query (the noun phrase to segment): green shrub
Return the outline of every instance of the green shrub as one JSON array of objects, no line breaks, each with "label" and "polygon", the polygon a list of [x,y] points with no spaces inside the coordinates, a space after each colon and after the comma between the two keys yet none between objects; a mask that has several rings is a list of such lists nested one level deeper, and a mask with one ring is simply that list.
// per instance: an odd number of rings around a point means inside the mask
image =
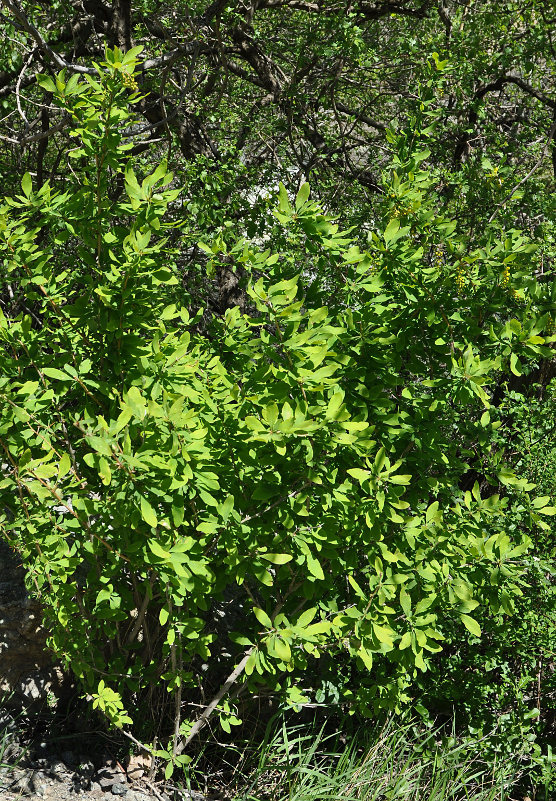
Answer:
[{"label": "green shrub", "polygon": [[[551,768],[551,744],[556,708],[556,684],[552,666],[556,647],[556,592],[554,558],[554,526],[545,525],[533,531],[531,557],[521,580],[521,596],[513,598],[514,614],[509,616],[493,609],[483,610],[480,618],[482,629],[481,643],[471,647],[463,647],[452,634],[439,662],[431,666],[431,671],[417,680],[414,692],[423,715],[429,720],[457,713],[460,735],[467,729],[470,738],[479,738],[479,750],[484,759],[492,764],[494,760],[508,759],[517,748],[526,753],[534,774],[542,784],[546,783],[545,775]],[[535,491],[549,504],[556,497],[553,466],[555,461],[554,428],[554,381],[546,386],[533,382],[539,371],[535,368],[526,378],[512,376],[501,400],[491,414],[500,423],[495,444],[522,475],[535,484]],[[511,497],[511,488],[507,489],[515,513],[506,520],[509,536],[517,536],[523,525],[518,496]]]},{"label": "green shrub", "polygon": [[[517,477],[493,446],[497,424],[489,412],[496,380],[552,353],[543,336],[545,299],[534,280],[534,248],[518,231],[487,231],[476,241],[439,213],[434,174],[419,167],[427,158],[424,118],[407,131],[388,135],[396,155],[385,181],[385,224],[363,245],[359,232],[341,232],[302,186],[293,204],[282,187],[274,217],[287,233],[278,237],[282,250],[232,242],[229,228],[205,249],[209,276],[227,268],[244,277],[245,313],[235,306],[203,328],[182,284],[166,234],[179,235],[178,191],[164,163],[143,178],[135,173],[125,135],[132,123],[134,57],[113,51],[94,77],[41,79],[73,116],[74,158],[82,171],[68,176],[67,191],[57,194],[46,183],[36,192],[27,173],[20,194],[2,204],[3,284],[16,289],[0,318],[0,446],[6,466],[0,486],[1,530],[24,557],[30,586],[44,603],[52,648],[70,665],[91,701],[114,724],[150,740],[160,724],[167,747],[156,752],[168,761],[167,775],[212,712],[226,732],[239,721],[233,693],[268,691],[295,708],[327,692],[366,716],[404,708],[412,700],[415,678],[434,662],[446,642],[479,643],[483,611],[511,615],[531,542],[524,533],[555,512],[546,499],[530,500],[531,483]],[[186,699],[196,703],[215,694],[200,717],[184,715]],[[166,690],[172,695],[172,723],[164,714]],[[487,483],[464,485],[473,470]],[[509,520],[520,524],[508,537]]]}]

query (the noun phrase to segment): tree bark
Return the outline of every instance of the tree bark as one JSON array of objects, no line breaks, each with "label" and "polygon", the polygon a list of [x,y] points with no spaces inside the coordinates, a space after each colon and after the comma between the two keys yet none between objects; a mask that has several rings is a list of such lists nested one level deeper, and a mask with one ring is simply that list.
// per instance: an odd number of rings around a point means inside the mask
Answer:
[{"label": "tree bark", "polygon": [[113,0],[112,9],[112,18],[110,34],[111,46],[118,46],[121,50],[126,51],[130,49],[132,45],[131,36],[131,0]]}]

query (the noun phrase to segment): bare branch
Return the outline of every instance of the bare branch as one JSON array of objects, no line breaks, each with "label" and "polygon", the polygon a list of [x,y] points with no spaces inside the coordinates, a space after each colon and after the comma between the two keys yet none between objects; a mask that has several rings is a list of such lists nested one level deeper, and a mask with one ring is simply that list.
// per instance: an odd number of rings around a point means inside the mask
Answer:
[{"label": "bare branch", "polygon": [[69,63],[48,44],[37,29],[27,18],[17,3],[12,0],[0,0],[3,6],[12,13],[21,28],[29,34],[35,41],[39,49],[60,69],[66,68],[78,73],[87,74],[96,74],[96,70],[79,65]]},{"label": "bare branch", "polygon": [[16,101],[18,111],[25,124],[27,129],[30,127],[26,116],[22,109],[21,102],[20,92],[22,80],[26,70],[33,60],[35,56],[36,49],[33,49],[27,59],[24,63],[17,80],[15,89]]},{"label": "bare branch", "polygon": [[385,131],[386,127],[384,124],[370,118],[358,111],[349,108],[344,104],[340,102],[336,102],[336,106],[337,110],[344,114],[355,117],[357,121],[361,121],[367,125],[381,131]]},{"label": "bare branch", "polygon": [[286,7],[297,10],[301,10],[311,12],[319,12],[321,9],[317,3],[305,2],[302,0],[268,0],[262,3],[259,7],[269,9],[277,9]]},{"label": "bare branch", "polygon": [[19,140],[16,140],[18,145],[27,145],[47,138],[60,131],[70,123],[72,117],[69,115],[65,115],[58,123],[46,130],[33,135],[25,137]]},{"label": "bare branch", "polygon": [[138,65],[138,71],[145,71],[159,68],[163,66],[171,65],[181,57],[186,56],[190,56],[196,54],[204,54],[213,52],[213,48],[205,43],[200,42],[195,40],[184,44],[161,56],[146,60]]},{"label": "bare branch", "polygon": [[512,84],[517,86],[525,92],[551,108],[556,110],[556,99],[551,98],[543,92],[535,88],[521,77],[512,73],[508,73],[497,78],[496,80],[481,87],[475,92],[475,99],[481,99],[489,92],[501,90],[507,84]]},{"label": "bare branch", "polygon": [[175,745],[174,755],[180,755],[199,732],[203,728],[223,697],[224,697],[243,672],[249,658],[255,649],[253,645],[244,655],[242,659],[229,676],[195,723],[186,739]]},{"label": "bare branch", "polygon": [[499,211],[512,197],[519,188],[521,186],[528,181],[542,164],[546,155],[550,143],[553,139],[556,132],[556,120],[552,125],[540,156],[528,173],[515,185],[501,203],[499,203],[489,218],[487,224],[491,223],[497,215]]}]

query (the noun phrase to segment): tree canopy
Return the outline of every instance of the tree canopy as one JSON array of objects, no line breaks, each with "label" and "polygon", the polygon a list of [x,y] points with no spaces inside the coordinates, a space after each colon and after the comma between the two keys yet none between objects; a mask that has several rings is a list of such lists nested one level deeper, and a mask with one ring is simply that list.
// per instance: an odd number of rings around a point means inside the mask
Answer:
[{"label": "tree canopy", "polygon": [[[36,82],[39,75],[94,73],[93,61],[102,60],[105,46],[143,47],[137,80],[144,96],[138,106],[139,122],[127,132],[135,154],[155,160],[167,152],[173,167],[204,163],[205,177],[195,169],[187,195],[194,207],[201,193],[212,223],[218,215],[214,207],[226,207],[228,217],[245,226],[251,209],[245,198],[257,186],[271,186],[280,178],[295,188],[306,178],[329,209],[350,206],[366,214],[381,190],[380,174],[389,156],[384,140],[385,128],[402,126],[421,100],[417,87],[429,81],[429,61],[434,53],[450,65],[428,99],[438,111],[438,122],[431,144],[435,166],[446,174],[444,191],[457,211],[476,223],[488,205],[534,226],[545,222],[538,200],[538,182],[550,188],[556,166],[553,13],[551,2],[459,2],[431,0],[381,3],[280,0],[233,2],[134,2],[130,0],[36,3],[2,0],[5,30],[0,87],[5,113],[1,130],[4,143],[2,169],[6,177],[27,169],[36,172],[38,180],[63,181],[67,171],[66,153],[71,149],[69,117],[65,109],[53,107]],[[532,170],[536,180],[519,186],[521,198],[506,196]],[[458,174],[457,193],[449,174]]]}]

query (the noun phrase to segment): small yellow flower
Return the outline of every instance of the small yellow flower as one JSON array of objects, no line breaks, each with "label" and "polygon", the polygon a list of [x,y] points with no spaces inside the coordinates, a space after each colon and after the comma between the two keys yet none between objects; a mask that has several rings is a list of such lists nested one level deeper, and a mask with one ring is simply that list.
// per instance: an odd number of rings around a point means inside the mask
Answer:
[{"label": "small yellow flower", "polygon": [[467,276],[465,271],[463,267],[463,262],[459,261],[456,267],[456,276],[455,281],[458,294],[462,294],[463,290],[464,290],[467,283]]},{"label": "small yellow flower", "polygon": [[138,85],[133,75],[123,72],[122,75],[122,79],[124,86],[134,92],[137,92],[139,89]]}]

